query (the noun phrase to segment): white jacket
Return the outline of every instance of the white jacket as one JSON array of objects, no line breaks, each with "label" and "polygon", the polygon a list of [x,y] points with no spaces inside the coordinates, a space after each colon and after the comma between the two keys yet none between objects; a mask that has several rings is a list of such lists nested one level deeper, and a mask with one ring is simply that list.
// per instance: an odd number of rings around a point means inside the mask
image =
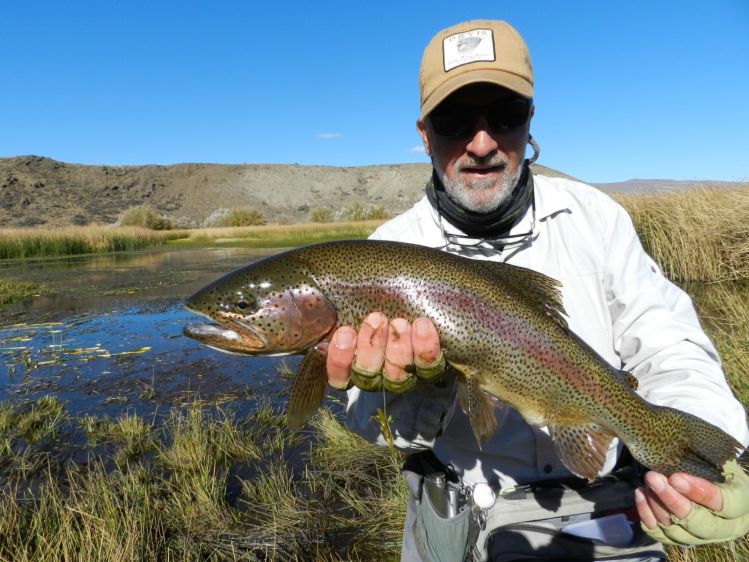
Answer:
[{"label": "white jacket", "polygon": [[[576,333],[613,366],[633,373],[639,380],[638,393],[654,404],[669,406],[698,416],[725,430],[746,445],[749,441],[745,412],[728,387],[715,348],[703,332],[689,297],[664,277],[658,266],[643,250],[628,214],[615,201],[596,189],[575,181],[534,175],[535,217],[532,208],[510,233],[514,235],[534,231],[531,242],[507,247],[500,253],[487,245],[469,250],[446,243],[437,214],[425,197],[408,211],[379,227],[370,238],[417,243],[473,258],[506,262],[539,271],[560,281],[570,329]],[[546,428],[533,429],[514,410],[503,420],[493,438],[479,451],[465,414],[455,404],[455,388],[426,387],[401,395],[361,392],[356,387],[349,390],[348,421],[351,428],[369,440],[383,442],[377,423],[371,420],[379,407],[393,418],[392,428],[399,448],[417,450],[431,447],[443,463],[452,465],[468,484],[486,482],[503,487],[544,479],[566,477],[570,475],[557,456]],[[621,447],[614,438],[602,474],[612,470]],[[445,221],[441,221],[446,232],[462,234]]]}]

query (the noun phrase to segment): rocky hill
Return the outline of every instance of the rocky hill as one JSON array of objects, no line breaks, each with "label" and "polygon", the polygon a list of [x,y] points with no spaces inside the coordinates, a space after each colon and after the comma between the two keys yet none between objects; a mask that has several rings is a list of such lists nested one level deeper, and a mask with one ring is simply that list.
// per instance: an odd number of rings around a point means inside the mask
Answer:
[{"label": "rocky hill", "polygon": [[[127,166],[100,166],[69,164],[38,156],[21,156],[0,159],[0,227],[57,226],[114,223],[123,212],[134,206],[148,204],[180,226],[193,227],[205,225],[223,209],[252,209],[260,211],[268,222],[306,222],[312,209],[329,208],[334,213],[357,204],[363,208],[382,207],[390,216],[405,210],[421,197],[431,169],[428,164],[404,164],[341,168],[322,166],[249,164],[240,165],[198,164]],[[534,165],[536,172],[554,176],[565,175],[547,168]]]}]

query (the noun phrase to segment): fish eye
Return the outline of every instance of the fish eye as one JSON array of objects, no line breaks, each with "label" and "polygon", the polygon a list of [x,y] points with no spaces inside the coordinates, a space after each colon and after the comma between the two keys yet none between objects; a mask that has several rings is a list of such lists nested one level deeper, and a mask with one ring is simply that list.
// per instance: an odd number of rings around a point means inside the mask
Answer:
[{"label": "fish eye", "polygon": [[250,308],[250,303],[246,300],[240,300],[235,304],[235,308],[240,311],[243,312]]}]

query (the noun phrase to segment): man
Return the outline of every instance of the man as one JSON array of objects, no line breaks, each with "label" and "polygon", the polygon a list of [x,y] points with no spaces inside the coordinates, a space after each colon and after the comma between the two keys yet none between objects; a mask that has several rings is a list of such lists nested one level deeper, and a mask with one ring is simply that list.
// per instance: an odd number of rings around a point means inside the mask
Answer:
[{"label": "man", "polygon": [[[477,259],[505,262],[534,269],[560,281],[569,327],[611,364],[633,374],[639,379],[638,392],[651,402],[684,410],[711,422],[747,445],[749,438],[745,413],[728,388],[715,349],[701,329],[688,296],[664,278],[656,264],[643,251],[628,216],[616,203],[595,189],[576,182],[531,174],[524,154],[527,142],[538,150],[529,133],[534,110],[532,68],[525,43],[513,28],[500,21],[469,21],[439,32],[426,47],[420,69],[421,114],[416,127],[435,169],[425,197],[410,210],[380,227],[371,238],[412,242]],[[411,489],[402,554],[402,560],[512,559],[540,555],[547,559],[578,559],[661,560],[662,548],[635,526],[634,534],[623,513],[634,504],[645,533],[659,541],[676,544],[695,544],[739,537],[749,528],[749,479],[731,463],[726,483],[718,485],[687,474],[663,475],[647,472],[642,488],[612,477],[597,487],[577,483],[558,458],[547,430],[531,427],[513,410],[501,407],[497,433],[480,450],[456,398],[458,383],[450,372],[439,385],[421,385],[413,392],[397,395],[349,390],[349,426],[370,440],[384,440],[372,415],[382,407],[391,418],[396,445],[410,451],[434,451],[413,456],[404,473]],[[424,368],[440,364],[438,332],[428,319],[388,319],[374,312],[358,330],[343,326],[333,336],[326,361],[330,385],[345,388],[354,369],[400,381],[411,363]],[[601,474],[631,474],[614,439]]]}]

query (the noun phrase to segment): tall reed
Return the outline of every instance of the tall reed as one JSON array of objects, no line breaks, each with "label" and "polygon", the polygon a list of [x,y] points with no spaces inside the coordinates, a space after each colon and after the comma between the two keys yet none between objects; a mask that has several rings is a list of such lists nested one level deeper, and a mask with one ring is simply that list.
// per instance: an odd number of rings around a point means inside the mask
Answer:
[{"label": "tall reed", "polygon": [[645,248],[671,279],[678,281],[723,281],[749,278],[749,187],[737,189],[696,189],[679,192],[651,194],[619,195],[614,196],[630,214],[635,227]]},{"label": "tall reed", "polygon": [[80,254],[130,251],[163,244],[168,240],[184,236],[180,231],[156,231],[139,227],[123,227],[119,228],[100,226],[85,226],[54,229],[0,229],[0,259],[20,259],[38,257],[59,257]]}]

